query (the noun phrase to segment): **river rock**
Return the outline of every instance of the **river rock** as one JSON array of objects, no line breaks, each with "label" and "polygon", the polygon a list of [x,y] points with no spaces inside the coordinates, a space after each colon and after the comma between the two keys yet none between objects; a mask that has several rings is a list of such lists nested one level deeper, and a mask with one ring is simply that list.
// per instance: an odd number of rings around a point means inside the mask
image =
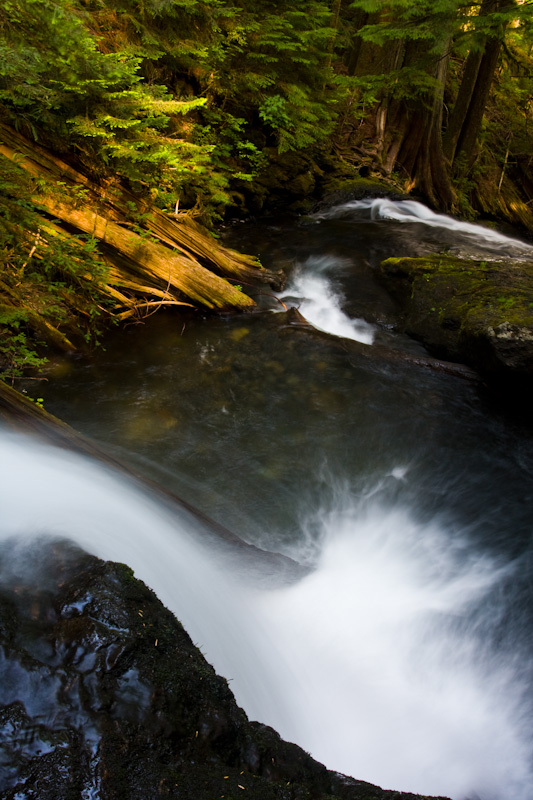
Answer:
[{"label": "river rock", "polygon": [[3,799],[76,800],[91,798],[102,800],[155,800],[163,797],[196,800],[251,797],[255,800],[333,800],[340,797],[349,800],[414,800],[418,796],[387,791],[327,770],[296,745],[284,742],[274,730],[257,722],[250,722],[236,703],[225,679],[217,675],[177,620],[127,566],[101,561],[67,542],[45,538],[28,545],[3,544],[0,558],[0,793]]},{"label": "river rock", "polygon": [[377,274],[399,305],[398,328],[419,339],[437,356],[465,363],[477,370],[487,381],[496,386],[532,391],[533,385],[533,261],[476,261],[444,255],[432,255],[419,258],[390,258],[381,263]]}]

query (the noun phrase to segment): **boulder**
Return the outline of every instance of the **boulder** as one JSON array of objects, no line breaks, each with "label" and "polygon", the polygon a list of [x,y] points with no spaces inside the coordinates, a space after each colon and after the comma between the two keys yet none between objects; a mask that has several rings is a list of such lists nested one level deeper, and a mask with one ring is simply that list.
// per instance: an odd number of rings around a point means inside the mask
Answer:
[{"label": "boulder", "polygon": [[418,258],[389,258],[378,267],[378,276],[398,303],[398,328],[423,342],[431,352],[441,358],[463,362],[474,368],[485,380],[497,387],[506,386],[511,389],[524,389],[529,393],[533,387],[533,261],[484,261],[464,259],[445,255],[431,255]]},{"label": "boulder", "polygon": [[250,721],[235,702],[226,680],[215,673],[175,617],[159,601],[153,592],[135,577],[127,566],[101,561],[65,541],[46,538],[24,546],[4,542],[0,556],[0,795],[6,800],[23,797],[44,800],[94,798],[101,800],[159,800],[163,798],[206,800],[252,797],[256,800],[357,800],[415,800],[416,795],[393,792],[331,772],[296,745],[284,742],[272,728]]}]

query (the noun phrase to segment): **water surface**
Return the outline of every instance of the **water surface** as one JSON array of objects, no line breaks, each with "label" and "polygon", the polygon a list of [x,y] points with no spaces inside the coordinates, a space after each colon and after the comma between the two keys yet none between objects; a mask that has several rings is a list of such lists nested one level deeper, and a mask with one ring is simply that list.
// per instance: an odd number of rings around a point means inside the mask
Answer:
[{"label": "water surface", "polygon": [[[217,566],[217,558],[195,544],[198,538],[190,521],[170,522],[157,506],[137,511],[137,494],[95,468],[62,463],[62,457],[10,441],[10,473],[4,482],[4,531],[30,529],[51,514],[47,528],[70,532],[100,555],[128,562],[176,613],[217,669],[232,681],[231,687],[250,716],[271,725],[330,767],[388,788],[482,800],[529,799],[532,782],[532,508],[533,445],[531,432],[495,412],[476,382],[417,365],[411,357],[426,355],[420,344],[393,332],[394,304],[374,280],[372,269],[383,257],[446,250],[485,258],[530,257],[529,245],[439,219],[422,207],[378,202],[343,207],[291,225],[277,221],[234,228],[228,236],[240,249],[258,253],[267,267],[286,269],[291,277],[279,298],[265,292],[258,315],[221,318],[163,313],[111,335],[104,350],[87,359],[56,362],[40,392],[47,409],[253,544],[288,555],[311,568],[308,576],[291,585],[270,589]],[[58,470],[77,476],[67,496],[47,480],[51,458]],[[283,307],[296,306],[326,333],[291,324]],[[29,485],[43,488],[28,511],[19,495]]]}]

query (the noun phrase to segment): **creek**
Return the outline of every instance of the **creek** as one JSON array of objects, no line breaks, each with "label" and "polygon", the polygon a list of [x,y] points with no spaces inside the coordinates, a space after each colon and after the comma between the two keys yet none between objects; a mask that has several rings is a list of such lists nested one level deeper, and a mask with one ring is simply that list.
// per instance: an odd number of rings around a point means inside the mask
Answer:
[{"label": "creek", "polygon": [[[533,783],[533,535],[533,439],[531,428],[508,418],[475,381],[427,367],[422,345],[393,331],[394,305],[373,278],[372,267],[388,256],[445,251],[482,258],[531,258],[531,246],[488,229],[438,216],[418,204],[377,200],[350,203],[296,222],[273,220],[235,225],[224,235],[233,246],[259,255],[264,265],[290,274],[281,296],[258,295],[261,313],[233,318],[161,313],[109,335],[104,349],[87,358],[54,360],[39,391],[48,410],[100,444],[111,453],[257,547],[289,556],[309,571],[297,579],[279,579],[272,567],[251,569],[205,544],[201,520],[176,511],[108,467],[1,430],[2,466],[0,537],[33,540],[36,534],[67,536],[101,557],[128,563],[175,613],[251,717],[267,723],[331,768],[390,789],[448,796],[456,800],[529,800]],[[294,306],[324,334],[289,322],[283,308]]]}]

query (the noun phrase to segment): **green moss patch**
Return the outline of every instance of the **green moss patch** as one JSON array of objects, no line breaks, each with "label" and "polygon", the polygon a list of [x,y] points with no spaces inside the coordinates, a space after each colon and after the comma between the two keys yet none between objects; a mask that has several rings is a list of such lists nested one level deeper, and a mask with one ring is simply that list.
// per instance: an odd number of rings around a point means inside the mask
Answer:
[{"label": "green moss patch", "polygon": [[533,262],[505,262],[470,260],[444,255],[434,255],[420,258],[389,258],[379,266],[379,276],[399,305],[399,327],[418,338],[441,357],[466,362],[488,377],[506,374],[531,380],[533,375]]}]

